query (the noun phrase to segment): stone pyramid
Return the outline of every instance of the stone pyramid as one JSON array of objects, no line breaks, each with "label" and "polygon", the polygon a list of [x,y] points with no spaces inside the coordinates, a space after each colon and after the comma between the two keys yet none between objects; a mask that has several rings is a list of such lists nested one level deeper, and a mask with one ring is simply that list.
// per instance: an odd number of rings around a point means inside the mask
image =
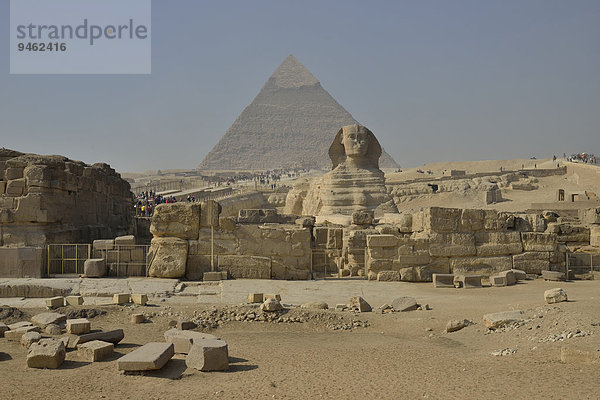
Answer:
[{"label": "stone pyramid", "polygon": [[[327,152],[340,126],[358,123],[327,91],[323,89],[319,82],[293,55],[289,55],[275,71],[252,102],[245,108],[226,133],[200,164],[198,169],[207,170],[261,170],[302,167],[313,168],[328,168],[332,165]],[[380,159],[380,167],[397,167],[396,162],[384,151]]]}]

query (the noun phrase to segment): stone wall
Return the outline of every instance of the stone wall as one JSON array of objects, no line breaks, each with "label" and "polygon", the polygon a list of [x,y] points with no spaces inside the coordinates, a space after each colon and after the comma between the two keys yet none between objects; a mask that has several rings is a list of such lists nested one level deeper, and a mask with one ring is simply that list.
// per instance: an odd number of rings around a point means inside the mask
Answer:
[{"label": "stone wall", "polygon": [[93,239],[113,237],[129,232],[133,211],[133,202],[128,183],[107,164],[99,164],[89,165],[60,156],[43,156],[32,154],[27,154],[0,148],[0,246],[20,247],[27,246],[43,246],[49,243],[90,243]]}]

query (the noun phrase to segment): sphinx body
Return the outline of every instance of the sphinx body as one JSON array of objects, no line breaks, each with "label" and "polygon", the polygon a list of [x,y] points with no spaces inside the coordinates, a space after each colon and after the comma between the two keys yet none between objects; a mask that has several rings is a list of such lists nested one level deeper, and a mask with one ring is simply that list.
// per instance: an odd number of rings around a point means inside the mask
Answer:
[{"label": "sphinx body", "polygon": [[354,211],[365,210],[374,210],[376,214],[381,215],[385,212],[397,212],[395,205],[387,193],[384,174],[379,168],[378,161],[381,154],[381,147],[372,132],[360,125],[351,125],[340,128],[329,150],[329,155],[332,161],[332,170],[311,183],[304,181],[291,191],[286,202],[286,211],[292,213],[299,213],[300,209],[302,215],[313,215],[320,216],[340,214],[350,216]]}]

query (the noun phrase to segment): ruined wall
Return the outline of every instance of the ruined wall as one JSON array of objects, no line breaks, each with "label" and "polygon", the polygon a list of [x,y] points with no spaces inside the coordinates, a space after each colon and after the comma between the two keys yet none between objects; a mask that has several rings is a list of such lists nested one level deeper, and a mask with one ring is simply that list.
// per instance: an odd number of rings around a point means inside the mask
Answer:
[{"label": "ruined wall", "polygon": [[214,233],[214,269],[220,271],[227,271],[230,277],[237,278],[272,279],[310,279],[310,261],[312,237],[310,228],[294,224],[293,219],[286,219],[272,210],[243,210],[238,217],[219,217],[219,204],[212,201],[201,203],[179,203],[158,205],[152,219],[151,231],[154,236],[151,243],[150,255],[152,259],[149,270],[150,276],[165,277],[185,277],[191,280],[202,279],[203,273],[211,270],[211,237]]},{"label": "ruined wall", "polygon": [[99,164],[89,165],[60,156],[43,156],[32,154],[27,154],[0,148],[0,246],[20,247],[27,246],[43,246],[49,243],[88,243],[95,239],[111,237],[125,233],[129,230],[132,216],[133,202],[128,183],[107,164]]},{"label": "ruined wall", "polygon": [[499,212],[491,210],[458,209],[433,207],[412,215],[412,224],[409,233],[405,222],[394,234],[380,235],[368,235],[367,240],[368,253],[367,268],[370,279],[375,279],[381,271],[386,280],[429,281],[432,273],[447,273],[492,275],[498,272],[513,268],[523,270],[528,273],[540,274],[542,270],[565,270],[565,253],[569,247],[571,251],[590,244],[590,228],[573,221],[567,223],[553,213],[539,214],[520,214]]}]

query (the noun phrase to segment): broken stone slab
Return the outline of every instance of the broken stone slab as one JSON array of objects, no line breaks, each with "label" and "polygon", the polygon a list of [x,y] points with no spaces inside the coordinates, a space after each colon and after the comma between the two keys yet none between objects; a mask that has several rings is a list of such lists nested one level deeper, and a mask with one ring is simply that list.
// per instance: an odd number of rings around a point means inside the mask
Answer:
[{"label": "broken stone slab", "polygon": [[249,293],[248,296],[248,302],[251,303],[261,303],[264,301],[264,297],[263,293]]},{"label": "broken stone slab", "polygon": [[130,294],[128,293],[121,293],[117,294],[114,294],[113,297],[113,304],[117,304],[119,305],[126,304],[130,302]]},{"label": "broken stone slab", "polygon": [[139,324],[144,322],[145,320],[145,315],[140,313],[136,313],[138,314],[132,314],[131,317],[131,322],[134,324]]},{"label": "broken stone slab", "polygon": [[355,297],[350,298],[350,308],[354,310],[358,310],[360,312],[368,312],[372,311],[372,307],[363,298],[359,296]]},{"label": "broken stone slab", "polygon": [[10,330],[5,332],[4,336],[7,340],[12,341],[20,341],[22,337],[25,333],[32,332],[39,332],[42,330],[38,327],[32,326],[27,326],[19,328],[18,328],[14,330]]},{"label": "broken stone slab", "polygon": [[132,293],[131,298],[134,304],[145,306],[148,301],[148,297],[147,294],[133,294]]},{"label": "broken stone slab", "polygon": [[63,342],[64,341],[52,338],[43,339],[31,345],[27,357],[27,366],[31,368],[44,368],[55,369],[60,367],[65,360],[66,350]]},{"label": "broken stone slab", "polygon": [[44,332],[47,334],[54,336],[60,335],[62,334],[62,330],[60,326],[55,324],[49,324],[44,328]]},{"label": "broken stone slab", "polygon": [[52,309],[65,306],[64,305],[64,297],[60,296],[59,296],[47,299],[46,300],[46,307],[50,309]]},{"label": "broken stone slab", "polygon": [[501,276],[497,275],[495,276],[490,276],[489,281],[490,281],[490,285],[494,287],[503,287],[507,286],[507,279],[505,276]]},{"label": "broken stone slab", "polygon": [[58,313],[52,312],[44,312],[46,313],[37,314],[31,318],[31,322],[35,325],[43,328],[48,325],[53,324],[59,324],[66,321],[66,315]]},{"label": "broken stone slab", "polygon": [[452,274],[432,274],[432,278],[433,282],[435,288],[454,288],[454,275]]},{"label": "broken stone slab", "polygon": [[180,330],[175,328],[167,331],[164,333],[165,341],[174,345],[174,351],[177,353],[188,354],[191,348],[194,341],[206,339],[218,339],[216,336],[206,333],[187,330]]},{"label": "broken stone slab", "polygon": [[450,320],[447,324],[445,330],[448,333],[454,332],[462,329],[472,324],[472,322],[466,319],[461,319],[463,320]]},{"label": "broken stone slab", "polygon": [[545,291],[544,296],[546,303],[550,304],[569,301],[568,300],[567,294],[565,290],[561,288],[554,288]]},{"label": "broken stone slab", "polygon": [[455,287],[470,288],[481,288],[482,286],[481,280],[483,275],[456,275],[454,279]]},{"label": "broken stone slab", "polygon": [[[105,259],[100,258],[96,259],[89,259],[85,260],[84,265],[84,273],[86,277],[91,278],[97,278],[105,276],[107,272],[107,268]],[[94,241],[94,249],[96,250],[95,243],[98,241]],[[112,243],[110,246],[112,251]]]},{"label": "broken stone slab", "polygon": [[120,236],[115,238],[114,241],[114,245],[117,246],[132,246],[136,244],[135,237],[134,235],[123,235],[125,236]]},{"label": "broken stone slab", "polygon": [[75,306],[82,305],[84,302],[84,300],[82,296],[66,296],[65,298],[67,305]]},{"label": "broken stone slab", "polygon": [[310,303],[305,303],[300,306],[301,308],[310,309],[322,309],[324,310],[329,308],[328,304],[324,302],[308,302]]},{"label": "broken stone slab", "polygon": [[84,318],[77,319],[66,319],[66,329],[68,333],[78,335],[82,334],[87,333],[91,330],[91,325],[90,321]]},{"label": "broken stone slab", "polygon": [[417,309],[418,305],[416,299],[412,297],[398,297],[392,301],[391,305],[394,310],[400,312],[412,311]]},{"label": "broken stone slab", "polygon": [[527,275],[529,275],[524,271],[516,269],[511,269],[511,270],[515,276],[517,280],[517,281],[521,281],[526,280],[528,279]]},{"label": "broken stone slab", "polygon": [[176,328],[180,330],[191,330],[196,328],[197,326],[197,324],[192,321],[184,320],[181,319],[177,321]]},{"label": "broken stone slab", "polygon": [[260,307],[260,310],[266,312],[273,312],[283,310],[283,307],[279,301],[273,298],[268,298],[270,299],[266,299]]},{"label": "broken stone slab", "polygon": [[116,330],[95,332],[89,333],[74,337],[72,342],[69,340],[69,347],[76,348],[80,344],[86,343],[95,340],[99,340],[112,343],[117,345],[124,337],[124,333],[122,329],[118,329]]},{"label": "broken stone slab", "polygon": [[147,371],[160,369],[174,356],[174,347],[172,343],[156,342],[150,342],[140,347],[117,360],[117,369],[124,371]]},{"label": "broken stone slab", "polygon": [[513,311],[507,311],[495,313],[486,314],[483,316],[483,320],[487,328],[491,330],[495,330],[511,324],[516,323],[523,322],[525,317],[523,311],[519,310]]},{"label": "broken stone slab", "polygon": [[512,271],[514,270],[508,270],[498,273],[498,275],[501,276],[505,277],[506,281],[506,285],[509,286],[515,285],[517,283],[517,279],[516,274]]},{"label": "broken stone slab", "polygon": [[80,359],[84,361],[90,362],[94,362],[103,360],[110,357],[113,353],[115,344],[98,340],[94,340],[86,343],[81,344],[77,346],[77,354]]},{"label": "broken stone slab", "polygon": [[193,368],[202,371],[222,371],[227,370],[229,366],[228,347],[225,341],[214,339],[203,339],[195,342],[186,358],[186,366],[189,368]]},{"label": "broken stone slab", "polygon": [[5,324],[0,322],[0,338],[2,338],[4,337],[4,333],[9,330],[9,327]]},{"label": "broken stone slab", "polygon": [[281,297],[280,294],[265,294],[264,296],[265,300],[268,299],[272,298],[278,301],[281,301]]},{"label": "broken stone slab", "polygon": [[554,271],[542,270],[542,277],[544,280],[555,281],[564,281],[565,279],[565,274],[562,272]]},{"label": "broken stone slab", "polygon": [[22,335],[20,342],[23,347],[28,348],[34,343],[39,341],[42,337],[40,333],[35,331],[31,331]]},{"label": "broken stone slab", "polygon": [[33,324],[29,321],[21,321],[11,324],[9,324],[8,327],[9,330],[14,330],[25,327],[32,326]]}]

